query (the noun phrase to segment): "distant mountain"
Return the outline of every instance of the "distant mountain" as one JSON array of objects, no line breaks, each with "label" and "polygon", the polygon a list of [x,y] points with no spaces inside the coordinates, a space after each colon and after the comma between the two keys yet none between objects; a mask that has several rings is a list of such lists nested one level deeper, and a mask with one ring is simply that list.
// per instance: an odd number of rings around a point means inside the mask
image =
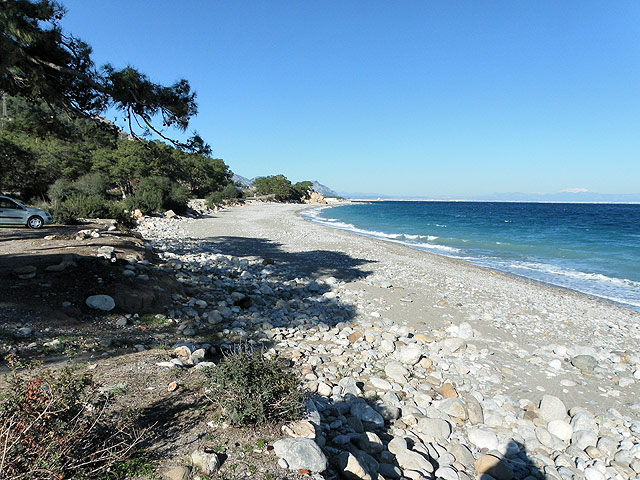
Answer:
[{"label": "distant mountain", "polygon": [[245,177],[238,175],[234,173],[232,177],[232,181],[238,183],[243,186],[246,187],[251,187],[253,183],[253,181]]},{"label": "distant mountain", "polygon": [[317,181],[313,181],[312,187],[314,191],[325,196],[330,196],[335,197],[339,196],[338,193],[337,193],[328,187],[322,184],[321,184]]}]

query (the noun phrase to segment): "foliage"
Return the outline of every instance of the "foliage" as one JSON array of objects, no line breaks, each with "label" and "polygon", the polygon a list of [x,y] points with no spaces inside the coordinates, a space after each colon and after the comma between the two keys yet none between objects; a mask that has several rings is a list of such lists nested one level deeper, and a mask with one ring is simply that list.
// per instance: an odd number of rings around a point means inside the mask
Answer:
[{"label": "foliage", "polygon": [[187,190],[176,182],[166,177],[154,176],[153,177],[145,178],[140,181],[137,187],[135,194],[125,200],[125,204],[129,210],[139,209],[145,214],[163,211],[171,209],[177,212],[183,212],[186,208],[189,195]]},{"label": "foliage", "polygon": [[208,398],[229,423],[236,426],[293,420],[299,417],[303,409],[303,397],[298,387],[298,378],[294,373],[283,370],[275,360],[263,357],[260,352],[243,351],[239,350],[225,357],[223,361],[205,372],[210,379]]},{"label": "foliage", "polygon": [[301,200],[308,197],[310,191],[313,191],[312,184],[313,186],[313,182],[309,181],[301,181],[303,182],[298,182],[292,186],[294,194],[294,198]]},{"label": "foliage", "polygon": [[[188,150],[208,153],[209,148],[196,133],[185,143],[166,137],[163,128],[175,128],[182,131],[186,130],[192,117],[198,113],[194,95],[187,80],[180,80],[169,87],[154,83],[144,74],[129,66],[119,69],[107,64],[97,69],[91,57],[92,49],[87,43],[61,30],[60,22],[64,17],[65,11],[61,4],[53,0],[3,0],[0,15],[0,89],[11,95],[20,96],[33,103],[44,102],[49,105],[55,121],[58,110],[73,116],[97,119],[99,114],[112,107],[121,112],[132,134],[147,135],[152,132],[158,136]],[[140,126],[139,132],[134,132],[134,125]]]},{"label": "foliage", "polygon": [[48,370],[25,372],[17,368],[15,357],[7,357],[12,368],[9,387],[4,390],[0,399],[0,448],[1,452],[0,477],[18,480],[74,479],[121,478],[116,467],[129,461],[144,432],[136,432],[130,418],[126,416],[116,419],[106,414],[107,399],[99,396],[97,388],[90,376],[78,373],[67,367],[57,371]]},{"label": "foliage", "polygon": [[231,200],[243,198],[243,193],[241,189],[233,184],[229,182],[222,190],[214,192],[207,197],[207,204],[211,207],[224,204],[226,201]]},{"label": "foliage", "polygon": [[273,176],[261,177],[256,178],[253,182],[257,195],[275,195],[275,199],[279,201],[300,201],[309,194],[308,193],[313,183],[308,181],[299,182],[293,185],[283,174]]},{"label": "foliage", "polygon": [[76,191],[85,195],[101,197],[106,197],[110,186],[108,177],[103,172],[92,172],[83,175],[75,181],[73,185]]}]

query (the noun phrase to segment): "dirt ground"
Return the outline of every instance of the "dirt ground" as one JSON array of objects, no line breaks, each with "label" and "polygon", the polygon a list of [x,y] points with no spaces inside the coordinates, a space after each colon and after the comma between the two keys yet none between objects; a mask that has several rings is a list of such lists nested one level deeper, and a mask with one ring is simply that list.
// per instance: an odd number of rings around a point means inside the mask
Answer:
[{"label": "dirt ground", "polygon": [[[131,410],[137,414],[140,428],[151,427],[144,442],[145,456],[157,467],[154,475],[139,478],[162,478],[158,472],[181,464],[196,449],[215,450],[224,461],[216,478],[239,478],[292,479],[305,476],[282,471],[268,444],[281,437],[278,426],[252,430],[224,428],[211,423],[212,413],[204,395],[206,378],[201,370],[163,367],[156,364],[171,360],[176,342],[176,324],[163,316],[174,301],[180,301],[184,292],[170,271],[163,269],[155,255],[145,248],[143,239],[136,234],[109,230],[113,222],[105,221],[73,226],[50,226],[39,230],[0,227],[0,375],[0,390],[6,388],[7,365],[4,356],[13,352],[21,358],[39,360],[52,369],[71,364],[81,371],[89,372],[97,384],[111,395],[111,410],[116,413]],[[116,298],[117,308],[107,314],[92,309],[84,303],[87,296],[106,293]],[[130,263],[136,263],[137,272],[149,277],[143,282],[122,275]],[[98,256],[99,247],[114,246],[113,261]],[[35,266],[34,278],[20,278],[21,267]],[[176,381],[176,389],[169,392],[168,385]],[[121,320],[129,313],[126,325]],[[139,317],[129,312],[142,312]]]}]

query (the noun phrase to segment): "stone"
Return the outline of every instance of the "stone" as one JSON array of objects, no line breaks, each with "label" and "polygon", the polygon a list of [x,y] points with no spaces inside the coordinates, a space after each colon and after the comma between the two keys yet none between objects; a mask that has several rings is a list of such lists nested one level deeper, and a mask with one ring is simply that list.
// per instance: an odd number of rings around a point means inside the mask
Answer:
[{"label": "stone", "polygon": [[364,451],[368,453],[379,453],[384,449],[384,445],[379,437],[375,433],[371,432],[365,432],[358,438],[358,444],[360,448]]},{"label": "stone", "polygon": [[589,467],[584,470],[584,476],[586,480],[605,480],[605,475],[601,472],[595,468],[591,467]]},{"label": "stone", "polygon": [[332,395],[332,387],[323,382],[319,382],[318,384],[317,391],[318,394],[325,397],[328,397]]},{"label": "stone", "polygon": [[384,339],[380,341],[380,343],[379,348],[382,353],[386,354],[390,354],[394,352],[395,348],[395,347],[394,343],[388,340]]},{"label": "stone", "polygon": [[312,472],[317,473],[325,471],[327,467],[327,458],[319,447],[313,440],[306,438],[287,438],[276,441],[273,445],[275,454],[286,461],[287,465],[290,470],[308,470]]},{"label": "stone", "polygon": [[31,328],[29,327],[21,327],[14,332],[14,336],[24,338],[31,336],[32,332],[33,332]]},{"label": "stone", "polygon": [[438,409],[451,417],[457,418],[463,420],[467,420],[467,414],[464,403],[458,398],[450,398],[439,402]]},{"label": "stone", "polygon": [[337,456],[337,464],[341,471],[342,478],[356,480],[372,480],[372,476],[367,470],[366,465],[357,457],[352,453],[344,451]]},{"label": "stone", "polygon": [[457,397],[458,395],[457,391],[454,386],[450,383],[449,382],[445,382],[440,389],[440,393],[443,397],[447,399]]},{"label": "stone", "polygon": [[402,470],[398,467],[394,465],[386,463],[379,463],[378,473],[386,479],[395,480],[402,478]]},{"label": "stone", "polygon": [[309,438],[314,439],[316,435],[315,428],[311,422],[307,420],[297,420],[299,421],[292,422],[283,426],[282,431],[287,435],[294,438]]},{"label": "stone", "polygon": [[567,416],[567,410],[563,402],[557,397],[550,395],[544,395],[540,402],[538,414],[541,418],[547,422],[555,420],[564,420]]},{"label": "stone", "polygon": [[583,450],[590,446],[596,446],[597,444],[598,438],[596,434],[590,431],[581,430],[573,433],[571,440],[571,445],[576,447],[581,450]]},{"label": "stone", "polygon": [[375,389],[380,390],[390,390],[393,388],[392,387],[391,383],[386,380],[383,379],[378,377],[373,376],[369,378],[369,382]]},{"label": "stone", "polygon": [[478,449],[495,450],[498,446],[498,439],[497,435],[489,430],[481,428],[473,428],[468,430],[468,435],[469,441],[475,445]]},{"label": "stone", "polygon": [[351,377],[345,377],[338,382],[338,384],[341,388],[341,395],[351,394],[357,396],[361,394],[361,390],[357,385],[357,383],[355,379]]},{"label": "stone", "polygon": [[547,430],[552,434],[566,442],[570,442],[573,432],[573,428],[570,424],[563,420],[554,420],[549,422],[547,426]]},{"label": "stone", "polygon": [[596,446],[598,450],[602,452],[609,457],[613,457],[618,449],[618,441],[614,438],[610,436],[603,436],[598,439]]},{"label": "stone", "polygon": [[206,452],[201,450],[197,450],[191,453],[191,460],[194,466],[198,467],[205,475],[211,475],[215,473],[219,469],[220,465],[220,460],[215,452]]},{"label": "stone", "polygon": [[395,381],[399,383],[404,383],[409,375],[409,371],[399,362],[389,362],[385,367],[385,374],[390,378]]},{"label": "stone", "polygon": [[449,353],[454,353],[465,348],[466,348],[466,341],[459,337],[452,337],[444,339],[441,343],[441,346],[443,350]]},{"label": "stone", "polygon": [[456,462],[468,468],[473,465],[475,460],[471,451],[467,446],[455,442],[451,442],[448,447],[448,452],[454,456]]},{"label": "stone", "polygon": [[493,455],[482,455],[475,463],[476,471],[481,474],[487,474],[497,480],[511,480],[514,476],[513,472],[506,463],[499,458]]},{"label": "stone", "polygon": [[599,429],[594,417],[590,412],[582,411],[575,414],[571,419],[570,424],[574,431],[584,430],[588,430],[597,433]]},{"label": "stone", "polygon": [[399,361],[404,364],[412,366],[418,363],[421,357],[422,357],[423,351],[421,347],[415,344],[411,344],[401,348],[396,351],[396,356]]},{"label": "stone", "polygon": [[417,426],[418,430],[429,437],[442,440],[447,440],[451,433],[451,425],[446,420],[438,418],[421,418],[418,422]]},{"label": "stone", "polygon": [[589,355],[577,355],[571,359],[571,364],[583,372],[592,372],[598,364],[598,361],[593,356]]},{"label": "stone", "polygon": [[191,468],[184,466],[176,466],[172,467],[169,467],[160,472],[163,480],[187,480],[190,476]]},{"label": "stone", "polygon": [[484,423],[484,415],[482,406],[478,400],[471,394],[466,393],[462,395],[462,398],[465,403],[466,408],[468,417],[468,421],[473,425],[482,424]]},{"label": "stone", "polygon": [[434,466],[429,460],[419,453],[406,449],[408,450],[401,450],[396,453],[396,460],[399,466],[404,470],[411,470],[419,472],[425,476],[430,477],[430,474],[434,472]]},{"label": "stone", "polygon": [[17,276],[20,279],[30,279],[36,277],[37,267],[29,265],[27,266],[17,267],[12,270],[13,274]]},{"label": "stone", "polygon": [[350,414],[360,420],[364,423],[371,423],[377,426],[382,427],[384,426],[384,420],[381,414],[375,410],[365,402],[362,400],[356,402],[351,406],[350,410]]},{"label": "stone", "polygon": [[460,480],[457,471],[453,468],[449,466],[440,466],[435,472],[435,477],[439,479],[446,480]]},{"label": "stone", "polygon": [[93,309],[104,311],[112,311],[115,307],[115,301],[111,296],[107,295],[95,295],[88,297],[85,301],[86,305]]},{"label": "stone", "polygon": [[474,332],[472,326],[467,322],[463,322],[459,324],[458,329],[458,337],[462,338],[462,339],[466,340],[470,339],[474,337]]}]

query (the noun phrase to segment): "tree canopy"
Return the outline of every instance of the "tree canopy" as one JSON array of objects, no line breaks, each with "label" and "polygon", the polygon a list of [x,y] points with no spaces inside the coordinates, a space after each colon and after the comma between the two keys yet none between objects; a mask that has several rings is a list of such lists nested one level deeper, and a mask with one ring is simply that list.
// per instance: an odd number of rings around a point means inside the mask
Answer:
[{"label": "tree canopy", "polygon": [[[183,79],[167,87],[153,82],[144,74],[130,66],[119,69],[109,64],[97,68],[91,57],[92,49],[88,44],[70,34],[64,33],[60,25],[65,13],[64,6],[53,0],[0,0],[0,90],[35,103],[45,102],[54,118],[61,111],[76,116],[96,119],[111,107],[121,112],[132,135],[139,136],[155,135],[182,149],[208,154],[211,150],[195,132],[187,141],[179,141],[169,136],[167,129],[186,130],[192,117],[197,113],[196,96],[187,81]],[[51,125],[45,121],[42,126]]]}]

